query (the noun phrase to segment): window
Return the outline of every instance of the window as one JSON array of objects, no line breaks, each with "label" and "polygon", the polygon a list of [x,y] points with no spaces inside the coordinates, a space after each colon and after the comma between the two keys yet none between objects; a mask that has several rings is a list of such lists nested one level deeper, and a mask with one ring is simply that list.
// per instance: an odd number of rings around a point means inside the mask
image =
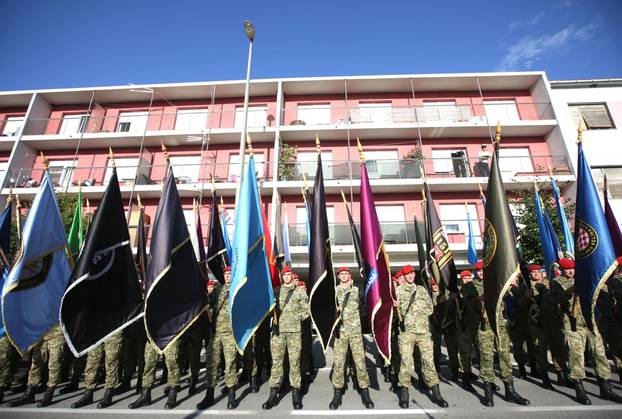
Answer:
[{"label": "window", "polygon": [[120,113],[118,122],[117,131],[118,132],[143,133],[146,128],[148,116],[148,112],[144,111],[145,112],[124,112]]},{"label": "window", "polygon": [[[248,116],[247,127],[265,127],[267,123],[267,106],[264,105],[260,106],[248,106]],[[244,120],[244,107],[238,106],[235,110],[235,123],[234,121],[235,128],[243,128]]]},{"label": "window", "polygon": [[397,150],[388,150],[386,151],[369,151],[365,152],[366,164],[367,171],[370,178],[399,178],[399,167],[398,154]]},{"label": "window", "polygon": [[307,125],[317,125],[330,124],[331,120],[331,113],[330,104],[320,104],[318,105],[298,105],[297,112],[297,119],[304,122]]},{"label": "window", "polygon": [[404,210],[404,205],[376,205],[376,210],[383,234],[385,243],[389,244],[396,243],[406,243],[406,228]]},{"label": "window", "polygon": [[198,182],[200,170],[200,165],[201,155],[195,156],[170,156],[170,162],[174,176],[176,179],[177,183],[189,183]]},{"label": "window", "polygon": [[61,126],[59,132],[60,135],[71,135],[84,132],[88,118],[88,114],[73,114],[71,115],[64,115]]},{"label": "window", "polygon": [[[290,232],[295,233],[290,235],[290,245],[297,246],[307,246],[310,239],[307,233],[307,218],[310,214],[308,216],[305,206],[296,206],[296,220],[294,225],[290,225]],[[330,206],[326,206],[326,213],[329,226],[329,233],[332,242],[335,237],[334,212],[334,207]]]},{"label": "window", "polygon": [[[120,183],[132,183],[136,177],[137,167],[139,163],[139,157],[131,157],[129,158],[115,158],[115,162],[116,166],[118,179]],[[107,184],[112,175],[112,166],[109,158],[105,175],[104,183]]]},{"label": "window", "polygon": [[359,103],[358,116],[354,114],[353,122],[361,122],[382,123],[393,122],[392,115],[392,105],[389,101],[388,103]]},{"label": "window", "polygon": [[503,122],[516,121],[520,120],[515,100],[484,100],[484,106],[489,125],[495,125],[499,122]]},{"label": "window", "polygon": [[[439,215],[446,234],[468,234],[468,226],[465,204],[440,204],[439,207],[440,211]],[[468,208],[473,234],[476,240],[481,238],[480,227],[477,217],[477,206],[469,203]]]},{"label": "window", "polygon": [[205,128],[207,124],[208,110],[207,108],[202,108],[200,109],[181,109],[177,110],[177,113],[175,126],[175,130],[201,130]]},{"label": "window", "polygon": [[8,162],[0,162],[0,182],[1,182],[4,176],[4,175],[8,169]]},{"label": "window", "polygon": [[75,165],[74,160],[58,160],[54,161],[49,161],[49,173],[53,183],[56,186],[62,187],[64,188],[69,186]]},{"label": "window", "polygon": [[[622,200],[622,167],[604,167],[600,168],[592,168],[592,175],[599,191],[602,191],[604,186],[604,176],[607,177],[608,196],[610,200]],[[612,201],[609,203],[614,207],[622,204]],[[621,220],[619,216],[617,220]],[[615,207],[613,212],[616,212]]]},{"label": "window", "polygon": [[465,106],[457,107],[455,101],[427,101],[423,103],[423,121],[427,122],[442,121],[448,122],[467,121],[470,117],[470,109]]},{"label": "window", "polygon": [[432,150],[433,165],[435,173],[449,173],[453,174],[457,177],[470,177],[469,163],[465,150]]},{"label": "window", "polygon": [[24,121],[24,116],[14,116],[10,117],[6,117],[4,127],[2,133],[3,136],[12,136],[19,135],[23,127]]},{"label": "window", "polygon": [[[237,182],[237,178],[239,177],[239,168],[240,160],[239,155],[230,155],[229,164],[228,178],[229,182]],[[254,154],[255,168],[258,180],[264,178],[264,154]],[[249,155],[247,153],[245,160],[245,165],[248,164],[249,159]]]},{"label": "window", "polygon": [[499,167],[502,174],[506,174],[512,176],[516,175],[518,173],[533,173],[533,166],[528,148],[499,148]]},{"label": "window", "polygon": [[584,119],[587,129],[604,129],[615,128],[606,104],[583,104],[569,105],[569,110],[576,127],[579,125],[579,116],[582,115]]},{"label": "window", "polygon": [[[317,162],[317,152],[298,152],[296,156],[296,174],[295,179],[299,180],[303,180],[303,172],[309,180],[314,179],[315,177]],[[333,165],[332,156],[332,152],[322,152],[322,166],[324,179],[332,179],[333,177],[332,169]]]}]

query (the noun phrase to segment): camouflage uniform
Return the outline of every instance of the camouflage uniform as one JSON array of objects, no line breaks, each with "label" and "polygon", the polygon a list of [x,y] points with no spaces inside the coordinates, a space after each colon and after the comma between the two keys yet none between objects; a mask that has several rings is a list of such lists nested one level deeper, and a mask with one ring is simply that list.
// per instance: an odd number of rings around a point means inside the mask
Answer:
[{"label": "camouflage uniform", "polygon": [[237,372],[236,361],[237,351],[228,309],[229,285],[223,284],[217,288],[209,295],[208,304],[208,309],[211,313],[211,319],[214,326],[214,332],[208,347],[206,362],[206,382],[208,388],[214,388],[217,380],[217,372],[222,348],[225,360],[225,383],[228,388],[234,388],[237,384]]},{"label": "camouflage uniform", "polygon": [[[167,385],[170,387],[174,387],[178,385],[180,380],[180,369],[178,364],[180,349],[180,339],[177,339],[165,349],[163,353],[164,358],[168,372],[167,379]],[[149,341],[145,344],[144,361],[145,365],[142,380],[143,387],[148,389],[152,388],[155,382],[156,365],[159,358],[159,354],[154,344]]]},{"label": "camouflage uniform", "polygon": [[19,354],[13,346],[7,336],[3,336],[0,340],[0,391],[10,388],[14,372],[19,358]]},{"label": "camouflage uniform", "polygon": [[[334,339],[333,348],[334,353],[332,383],[336,389],[343,389],[345,384],[344,376],[348,350],[350,348],[356,369],[356,375],[360,389],[369,388],[369,379],[366,367],[366,359],[361,324],[359,293],[358,287],[354,286],[346,288],[339,286],[336,289],[337,306],[342,310],[340,315],[342,320],[340,326],[339,337]],[[345,295],[349,295],[346,307],[343,306]]]},{"label": "camouflage uniform", "polygon": [[475,281],[482,282],[475,278],[473,281],[463,285],[460,289],[462,300],[462,314],[461,327],[459,331],[460,361],[461,359],[462,370],[465,375],[469,375],[472,370],[472,354],[474,345],[477,344],[477,338],[479,329],[482,322],[482,304],[478,292],[478,288],[483,291],[483,287],[476,287]]},{"label": "camouflage uniform", "polygon": [[122,331],[111,336],[103,343],[88,352],[85,373],[85,387],[88,389],[95,389],[97,385],[97,374],[100,362],[105,352],[105,369],[106,373],[105,386],[106,389],[114,389],[119,383],[119,369],[120,359],[123,341]]},{"label": "camouflage uniform", "polygon": [[[400,332],[398,339],[401,361],[399,376],[399,385],[403,388],[409,388],[411,381],[411,371],[413,367],[413,352],[416,346],[420,350],[423,374],[426,385],[431,388],[440,382],[434,365],[433,352],[433,345],[430,333],[429,317],[434,310],[432,301],[425,287],[418,285],[405,283],[397,289],[397,295],[400,313],[402,317],[405,330]],[[416,293],[413,303],[408,308],[412,293]]]},{"label": "camouflage uniform", "polygon": [[[278,320],[278,326],[274,327],[271,339],[272,368],[269,383],[271,388],[279,387],[283,379],[283,363],[286,349],[289,356],[289,379],[291,387],[298,390],[301,386],[300,365],[301,343],[301,321],[309,317],[308,298],[304,289],[293,284],[289,285],[284,284],[280,289],[277,296],[279,302],[280,316]],[[286,306],[285,301],[290,293],[293,293]]]},{"label": "camouflage uniform", "polygon": [[60,376],[63,352],[65,341],[60,325],[56,325],[42,336],[40,341],[36,344],[32,350],[32,357],[31,366],[28,377],[28,386],[38,386],[42,383],[43,375],[43,371],[46,364],[48,368],[48,377],[47,388],[55,388],[60,382]]}]

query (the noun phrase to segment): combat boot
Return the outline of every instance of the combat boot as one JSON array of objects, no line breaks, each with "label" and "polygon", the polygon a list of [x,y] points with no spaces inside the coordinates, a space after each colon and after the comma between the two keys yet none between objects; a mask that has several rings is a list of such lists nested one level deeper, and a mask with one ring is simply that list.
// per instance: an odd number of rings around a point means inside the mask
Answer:
[{"label": "combat boot", "polygon": [[491,382],[484,382],[485,387],[483,404],[488,407],[493,407],[494,405],[493,394],[493,383]]},{"label": "combat boot", "polygon": [[151,389],[149,388],[143,388],[139,397],[136,401],[133,402],[128,405],[129,409],[134,409],[150,405],[151,403]]},{"label": "combat boot", "polygon": [[106,388],[105,391],[104,395],[101,401],[97,404],[97,408],[99,409],[106,408],[112,405],[113,393],[114,395],[114,389],[110,389]]},{"label": "combat boot", "polygon": [[93,389],[88,389],[88,388],[83,391],[81,398],[75,402],[71,404],[71,408],[80,408],[89,404],[93,403]]},{"label": "combat boot", "polygon": [[131,379],[125,378],[121,383],[119,386],[114,389],[114,394],[119,395],[131,390]]},{"label": "combat boot", "polygon": [[59,390],[59,394],[65,394],[73,392],[78,390],[79,387],[80,375],[76,374],[72,374],[70,382],[63,388]]},{"label": "combat boot", "polygon": [[259,380],[259,375],[257,374],[251,377],[250,387],[252,392],[254,393],[258,393],[260,389]]},{"label": "combat boot", "polygon": [[509,382],[504,382],[505,391],[505,395],[506,401],[512,401],[517,404],[525,406],[530,405],[530,401],[527,399],[522,397],[516,392],[512,381],[507,381]]},{"label": "combat boot", "polygon": [[13,401],[8,405],[11,407],[17,407],[28,404],[33,403],[34,403],[35,390],[35,386],[28,385],[27,386],[22,396],[21,396],[17,399]]},{"label": "combat boot", "polygon": [[332,410],[336,410],[342,403],[342,393],[341,389],[334,388],[334,393],[332,401],[329,404],[329,409]]},{"label": "combat boot", "polygon": [[173,409],[177,404],[177,394],[178,390],[176,386],[170,386],[169,389],[167,396],[167,400],[164,406],[165,409]]},{"label": "combat boot", "polygon": [[618,396],[617,394],[613,392],[610,381],[609,380],[601,379],[599,377],[600,391],[600,398],[606,399],[618,403],[622,403],[622,397]]},{"label": "combat boot", "polygon": [[551,382],[547,371],[542,372],[542,376],[543,388],[551,390],[554,390],[554,388]]},{"label": "combat boot", "polygon": [[293,407],[295,410],[299,410],[303,408],[302,400],[301,396],[300,389],[296,388],[292,388],[292,403]]},{"label": "combat boot", "polygon": [[192,395],[196,394],[196,390],[197,378],[196,376],[191,376],[190,378],[188,390],[188,396],[192,396]]},{"label": "combat boot", "polygon": [[208,387],[206,391],[206,392],[205,396],[201,402],[196,405],[197,409],[202,410],[203,410],[209,407],[214,404],[214,387]]},{"label": "combat boot", "polygon": [[52,404],[53,397],[54,393],[54,387],[48,387],[45,392],[42,399],[41,400],[37,405],[37,407],[46,407]]},{"label": "combat boot", "polygon": [[229,389],[228,394],[228,398],[227,409],[234,409],[237,407],[236,396],[236,392],[235,387],[233,387]]},{"label": "combat boot", "polygon": [[582,380],[579,379],[575,381],[574,385],[576,392],[576,397],[578,402],[585,405],[591,405],[591,400],[589,399],[585,390],[582,383]]},{"label": "combat boot", "polygon": [[432,392],[432,401],[438,405],[439,407],[446,408],[448,407],[448,403],[443,398],[440,392],[439,385],[440,384],[435,384],[437,385],[432,386],[431,390]]},{"label": "combat boot", "polygon": [[278,402],[277,397],[278,399],[278,387],[271,387],[270,390],[269,396],[265,403],[264,402],[261,409],[268,410],[277,405]]},{"label": "combat boot", "polygon": [[472,380],[470,376],[470,374],[464,373],[462,377],[462,380],[463,388],[467,391],[471,393],[475,393],[475,390],[472,385]]},{"label": "combat boot", "polygon": [[360,391],[361,399],[364,406],[368,409],[373,409],[375,406],[373,402],[370,397],[368,388],[366,387],[367,388],[362,388]]},{"label": "combat boot", "polygon": [[527,378],[527,374],[525,364],[520,364],[518,365],[519,373],[522,379],[526,379]]},{"label": "combat boot", "polygon": [[399,401],[399,406],[402,408],[408,408],[409,406],[409,391],[407,387],[402,387],[400,388]]}]

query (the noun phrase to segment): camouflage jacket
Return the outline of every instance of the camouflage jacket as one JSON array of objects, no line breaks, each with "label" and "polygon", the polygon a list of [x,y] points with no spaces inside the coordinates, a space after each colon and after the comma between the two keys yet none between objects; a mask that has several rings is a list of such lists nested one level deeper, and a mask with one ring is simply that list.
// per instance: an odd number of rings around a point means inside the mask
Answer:
[{"label": "camouflage jacket", "polygon": [[[405,283],[397,289],[397,297],[399,305],[399,309],[405,326],[405,333],[413,333],[417,334],[430,332],[429,316],[433,313],[434,309],[433,303],[425,287],[418,285]],[[408,307],[411,297],[414,292],[416,293],[413,303]]]},{"label": "camouflage jacket", "polygon": [[576,326],[585,328],[586,324],[582,312],[578,296],[575,289],[575,282],[574,278],[568,278],[562,275],[560,275],[552,282],[550,288],[551,296],[554,302],[558,306],[563,318],[563,328],[570,331],[572,327],[571,318],[576,321]]},{"label": "camouflage jacket", "polygon": [[[361,307],[358,287],[354,286],[346,288],[337,285],[336,290],[336,294],[337,306],[341,311],[342,322],[340,328],[340,332],[348,336],[362,335],[361,318]],[[347,301],[347,305],[344,308],[343,304],[345,296],[349,294],[350,296]]]},{"label": "camouflage jacket", "polygon": [[[278,307],[280,312],[278,322],[279,332],[301,332],[301,322],[309,317],[309,307],[308,298],[304,288],[292,285],[282,285],[277,291],[276,297],[279,302]],[[288,293],[293,293],[286,305],[285,303]]]},{"label": "camouflage jacket", "polygon": [[228,302],[229,293],[230,289],[229,285],[220,285],[215,288],[208,298],[208,304],[211,315],[211,320],[215,327],[214,326],[215,333],[227,333],[232,334],[232,325],[229,317]]}]

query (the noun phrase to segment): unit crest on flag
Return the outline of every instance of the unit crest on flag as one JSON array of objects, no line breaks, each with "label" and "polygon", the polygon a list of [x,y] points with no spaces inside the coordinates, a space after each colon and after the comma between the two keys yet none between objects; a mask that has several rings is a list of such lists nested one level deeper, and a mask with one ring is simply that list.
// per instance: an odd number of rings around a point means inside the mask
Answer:
[{"label": "unit crest on flag", "polygon": [[577,220],[577,226],[578,232],[576,242],[576,256],[581,258],[585,258],[591,255],[595,250],[598,246],[599,239],[597,234],[594,228],[581,220]]},{"label": "unit crest on flag", "polygon": [[483,263],[485,267],[488,266],[492,259],[493,259],[496,252],[497,244],[497,239],[496,232],[493,226],[488,219],[485,219],[485,224],[484,228],[485,232],[484,245]]}]

